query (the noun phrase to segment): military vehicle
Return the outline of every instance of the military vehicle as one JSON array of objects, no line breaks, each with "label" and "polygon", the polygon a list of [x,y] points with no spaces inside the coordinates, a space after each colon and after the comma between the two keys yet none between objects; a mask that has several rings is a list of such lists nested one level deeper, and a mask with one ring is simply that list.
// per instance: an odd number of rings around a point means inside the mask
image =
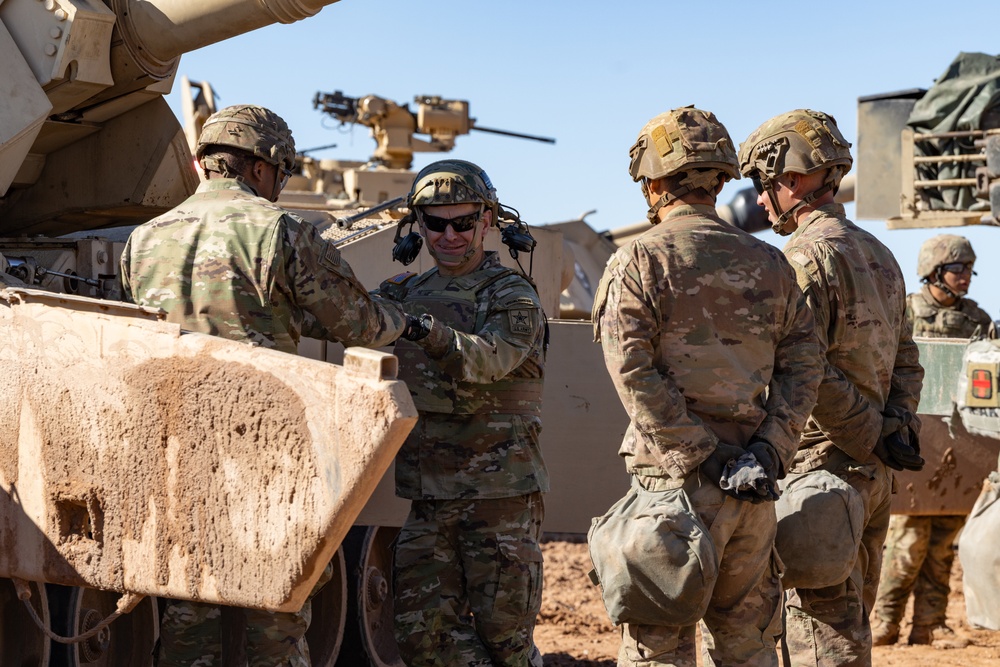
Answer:
[{"label": "military vehicle", "polygon": [[[400,665],[391,630],[391,544],[407,506],[393,496],[389,460],[412,421],[412,407],[394,379],[393,357],[305,339],[295,364],[287,356],[185,333],[158,320],[157,313],[109,302],[116,296],[117,259],[130,227],[178,204],[197,184],[187,137],[164,103],[181,52],[270,22],[295,18],[282,3],[275,17],[255,3],[229,3],[246,21],[229,21],[224,29],[177,11],[178,0],[63,6],[60,1],[6,0],[0,5],[0,46],[6,64],[0,122],[0,246],[12,276],[25,284],[0,291],[3,336],[17,343],[0,350],[0,371],[21,400],[3,408],[1,475],[5,545],[17,543],[16,556],[0,558],[0,599],[3,603],[0,664],[144,665],[157,632],[157,607],[149,596],[108,626],[101,623],[140,594],[209,599],[264,608],[294,607],[317,574],[317,565],[332,557],[339,572],[314,602],[314,620],[308,637],[316,665]],[[616,452],[627,421],[590,334],[589,305],[605,262],[626,234],[597,234],[583,218],[532,228],[540,257],[532,272],[547,312],[554,314],[545,393],[543,443],[554,489],[547,500],[546,531],[580,534],[624,492],[628,482]],[[315,101],[341,120],[370,124],[381,149],[373,160],[336,164],[306,158],[282,199],[336,240],[366,286],[402,270],[389,261],[400,210],[370,210],[408,191],[412,174],[394,147],[422,127],[452,127],[426,143],[439,146],[476,127],[462,101],[417,97],[418,112],[373,96],[355,99],[333,96]],[[258,411],[268,392],[311,406],[337,405],[335,419],[307,411],[311,467],[329,472],[352,466],[363,478],[344,509],[330,497],[291,498],[292,487],[309,483],[281,469],[273,496],[261,470],[235,456],[180,466],[182,445],[198,444],[188,425],[206,424],[197,407],[207,402],[240,407],[196,433],[222,451],[239,450],[244,408]],[[963,454],[925,443],[933,480],[911,482],[936,491],[934,496],[913,492],[900,510],[927,511],[920,503],[947,497],[947,509],[971,506],[970,476],[957,474]],[[949,414],[965,340],[939,346],[925,340],[920,347],[941,380],[928,383],[928,415]],[[280,518],[310,518],[284,534],[304,551],[277,553],[267,570],[245,550],[235,557],[232,534],[272,535]],[[360,417],[365,437],[371,422],[350,396],[368,393],[397,417],[382,424],[387,443],[376,452],[345,436],[332,444],[320,434],[359,428],[347,415]],[[766,225],[746,190],[722,212],[749,231]],[[872,138],[902,136],[902,124],[860,125],[859,170]],[[274,509],[245,506],[246,488],[267,489]],[[220,359],[260,392],[243,395],[219,368]],[[131,409],[161,445],[139,447]],[[1000,160],[991,158],[982,185],[994,193]],[[73,645],[50,639],[37,625],[56,635],[90,637]],[[195,103],[184,119],[191,129],[206,117]],[[131,494],[101,494],[114,476]],[[421,121],[423,107],[445,113],[429,126]],[[329,508],[328,519],[315,518],[300,503]],[[204,401],[210,391],[235,390],[233,399]],[[185,535],[181,527],[207,525],[213,533]],[[100,49],[80,45],[101,29]],[[409,268],[419,271],[432,266],[425,253]],[[497,231],[488,243],[509,257]],[[920,180],[900,166],[898,183]],[[210,86],[201,85],[201,100],[213,104]],[[893,145],[874,150],[876,155],[896,154]],[[533,264],[524,252],[509,262]],[[342,368],[310,360],[344,362]]]},{"label": "military vehicle", "polygon": [[331,665],[337,656],[346,616],[345,565],[339,544],[416,419],[406,386],[395,379],[395,357],[380,352],[349,350],[341,367],[185,332],[163,321],[161,312],[115,303],[117,263],[124,235],[96,237],[91,230],[143,222],[181,202],[198,185],[184,133],[165,101],[182,53],[270,24],[305,19],[337,0],[201,0],[195,3],[182,0],[2,0],[0,6],[0,224],[0,375],[6,390],[0,411],[0,609],[0,665],[148,665],[158,630],[158,595],[277,610],[299,608],[328,561],[337,565],[334,580],[315,602],[318,629],[308,635],[316,665]]}]

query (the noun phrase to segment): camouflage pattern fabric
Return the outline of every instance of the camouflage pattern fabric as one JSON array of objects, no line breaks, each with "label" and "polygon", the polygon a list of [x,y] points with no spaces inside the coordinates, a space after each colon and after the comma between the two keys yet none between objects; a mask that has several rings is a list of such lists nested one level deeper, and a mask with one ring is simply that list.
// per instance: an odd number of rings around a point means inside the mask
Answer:
[{"label": "camouflage pattern fabric", "polygon": [[821,667],[838,666],[862,667],[871,665],[871,628],[867,617],[874,604],[882,555],[882,550],[889,524],[893,480],[891,470],[877,459],[861,464],[839,449],[834,449],[820,467],[838,476],[859,492],[864,510],[864,526],[856,560],[848,578],[840,584],[818,589],[794,588],[786,591],[784,648],[789,656],[788,665]]},{"label": "camouflage pattern fabric", "polygon": [[397,543],[396,562],[395,628],[403,660],[409,667],[467,665],[541,666],[541,659],[531,639],[541,596],[541,552],[538,543],[542,513],[541,493],[550,487],[539,444],[541,391],[544,365],[544,316],[535,291],[524,277],[502,266],[496,252],[487,252],[480,267],[463,276],[442,276],[435,268],[416,278],[385,281],[378,291],[401,300],[408,313],[433,315],[430,334],[418,341],[398,340],[395,349],[400,365],[399,377],[407,381],[420,417],[396,458],[396,493],[414,501]]},{"label": "camouflage pattern fabric", "polygon": [[909,294],[907,298],[907,318],[912,324],[913,336],[932,337],[970,338],[978,334],[995,337],[994,325],[990,317],[974,300],[967,298],[959,298],[953,305],[945,307],[938,304],[925,284],[920,292]]},{"label": "camouflage pattern fabric", "polygon": [[[219,606],[188,601],[168,600],[160,626],[159,653],[155,663],[156,667],[222,667],[221,610]],[[304,637],[311,621],[311,601],[307,601],[299,612],[271,612],[249,609],[243,610],[246,621],[246,643],[247,667],[307,667],[311,665],[308,647]],[[332,578],[333,568],[329,563],[311,592],[310,599]]]},{"label": "camouflage pattern fabric", "polygon": [[[616,253],[605,270],[594,305],[595,337],[602,343],[606,364],[631,421],[620,449],[628,471],[642,478],[644,486],[672,485],[682,478],[697,512],[719,537],[720,573],[706,617],[705,650],[717,664],[776,665],[774,639],[780,632],[780,587],[772,549],[776,522],[773,503],[741,503],[737,518],[723,526],[712,526],[727,496],[697,469],[720,442],[745,447],[754,434],[772,444],[787,467],[795,451],[799,432],[813,404],[823,368],[811,318],[791,268],[778,250],[720,220],[710,205],[675,205],[658,224]],[[694,627],[624,626],[619,665],[694,665]]]},{"label": "camouflage pattern fabric", "polygon": [[842,478],[860,492],[865,508],[865,527],[852,575],[841,585],[820,589],[791,589],[786,596],[786,643],[792,665],[869,665],[871,660],[871,630],[868,619],[878,585],[884,539],[887,531],[893,478],[890,470],[871,453],[881,434],[883,412],[915,413],[924,375],[905,315],[905,289],[903,277],[891,252],[872,235],[848,221],[839,203],[818,207],[801,221],[783,251],[795,268],[809,307],[814,313],[817,333],[826,351],[826,369],[816,406],[802,433],[800,447],[791,469],[796,472],[824,469]]},{"label": "camouflage pattern fabric", "polygon": [[770,443],[788,467],[797,447],[797,435],[813,404],[815,388],[823,374],[811,318],[790,266],[778,250],[720,220],[711,206],[680,206],[672,208],[666,219],[617,252],[607,266],[594,305],[595,340],[602,342],[606,365],[631,421],[619,451],[631,473],[679,479],[686,477],[714,450],[718,441],[744,447],[754,434]]},{"label": "camouflage pattern fabric", "polygon": [[541,428],[540,407],[544,360],[543,356],[544,318],[536,292],[522,276],[502,266],[496,253],[489,251],[478,269],[462,276],[441,276],[435,268],[398,286],[383,282],[379,292],[402,299],[404,308],[411,314],[430,313],[436,320],[428,337],[416,342],[399,339],[394,350],[399,359],[399,378],[406,381],[421,417],[396,457],[396,494],[407,499],[503,498],[549,490],[549,483],[539,444]]},{"label": "camouflage pattern fabric", "polygon": [[410,667],[541,667],[543,659],[532,641],[533,629],[541,604],[542,578],[542,555],[539,545],[543,508],[541,493],[494,499],[414,501],[397,541],[396,557],[395,630],[403,662]]},{"label": "camouflage pattern fabric", "polygon": [[[781,601],[780,566],[777,559],[772,557],[776,523],[773,503],[752,504],[729,497],[699,471],[689,476],[683,485],[698,515],[711,531],[721,558],[718,577],[703,623],[702,663],[706,665],[741,665],[749,667],[777,666],[776,641],[781,632]],[[618,667],[696,667],[696,626],[649,626],[624,623],[622,627],[622,642],[618,657]],[[663,490],[674,483],[663,478],[637,476],[639,483],[650,491]]]},{"label": "camouflage pattern fabric", "polygon": [[137,304],[165,309],[168,319],[189,330],[244,341],[295,354],[300,336],[373,347],[387,345],[405,329],[405,316],[395,303],[372,301],[336,248],[322,239],[314,226],[257,196],[236,179],[211,179],[200,184],[195,194],[173,210],[137,228],[129,238],[120,263],[125,297]]},{"label": "camouflage pattern fabric", "polygon": [[[954,557],[953,543],[965,522],[965,515],[897,516],[891,518],[874,613],[881,621],[898,625],[902,620],[910,593],[914,595],[913,626],[938,626],[945,624],[947,602],[950,591],[950,575]],[[972,300],[963,297],[950,307],[942,307],[931,295],[926,285],[920,291],[907,296],[907,315],[915,336],[934,337],[967,338],[978,332],[992,332],[992,319]]]},{"label": "camouflage pattern fabric", "polygon": [[966,516],[910,516],[894,515],[890,523],[879,589],[874,614],[884,621],[897,624],[901,623],[910,594],[914,595],[913,626],[934,626],[945,625],[947,604],[950,591],[950,576],[954,558],[954,542],[965,523]]},{"label": "camouflage pattern fabric", "polygon": [[[130,237],[121,259],[124,293],[137,304],[166,309],[168,319],[186,329],[252,343],[294,354],[300,334],[349,344],[377,346],[391,342],[405,328],[405,316],[400,307],[387,301],[385,307],[372,300],[334,247],[321,239],[313,226],[252,193],[235,179],[213,179],[202,183],[195,194],[175,209],[137,228]],[[212,665],[219,640],[218,616],[209,605],[175,601],[166,614],[161,629],[160,665]],[[302,639],[311,614],[309,601],[298,613],[275,613],[247,610],[248,655],[251,666],[276,665],[309,666]],[[332,575],[329,565],[316,589]]]}]

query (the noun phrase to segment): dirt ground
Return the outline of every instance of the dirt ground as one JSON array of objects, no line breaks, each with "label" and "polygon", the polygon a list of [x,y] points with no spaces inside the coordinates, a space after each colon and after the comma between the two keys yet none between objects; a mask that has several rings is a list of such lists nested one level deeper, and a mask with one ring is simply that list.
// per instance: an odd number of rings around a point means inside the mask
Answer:
[{"label": "dirt ground", "polygon": [[[597,588],[591,584],[587,576],[591,566],[585,539],[557,535],[558,539],[549,539],[543,545],[545,568],[543,602],[535,634],[536,642],[544,656],[546,667],[614,667],[620,641],[617,630],[608,619]],[[948,609],[948,622],[951,627],[971,640],[972,644],[966,649],[942,650],[924,646],[909,646],[904,643],[874,649],[873,663],[875,667],[947,667],[958,665],[965,667],[994,667],[1000,664],[1000,632],[972,628],[966,621],[960,566],[957,560],[952,576],[952,592]],[[909,624],[904,624],[901,635],[905,640],[909,632]]]}]

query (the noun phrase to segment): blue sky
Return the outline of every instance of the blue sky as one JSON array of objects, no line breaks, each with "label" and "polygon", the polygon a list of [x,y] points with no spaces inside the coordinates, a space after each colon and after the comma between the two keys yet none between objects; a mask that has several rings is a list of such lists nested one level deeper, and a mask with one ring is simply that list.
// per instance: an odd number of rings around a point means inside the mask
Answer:
[{"label": "blue sky", "polygon": [[[665,110],[690,104],[716,112],[737,144],[768,117],[802,106],[833,114],[848,140],[856,140],[857,97],[931,85],[960,51],[998,52],[996,11],[981,3],[943,15],[941,2],[846,2],[828,3],[623,1],[507,0],[500,2],[445,0],[342,0],[301,23],[272,26],[183,56],[177,75],[213,83],[221,105],[252,102],[272,108],[290,123],[299,148],[338,143],[316,157],[365,160],[375,147],[366,128],[340,128],[311,107],[314,93],[340,90],[353,98],[373,93],[404,104],[420,94],[470,100],[470,111],[480,125],[557,138],[555,146],[479,133],[459,137],[452,156],[477,162],[490,174],[502,202],[516,207],[529,224],[562,221],[596,209],[587,219],[596,230],[612,229],[644,220],[646,205],[627,172],[629,148],[646,120]],[[995,318],[1000,315],[1000,263],[993,261],[1000,239],[1000,228],[946,230],[970,237],[980,259],[970,294]],[[888,231],[883,221],[859,221],[894,250],[911,290],[917,289],[916,256],[921,242],[943,230]],[[725,204],[746,181],[729,183],[719,199]],[[417,154],[415,169],[435,160],[439,154]],[[167,100],[180,116],[178,84]],[[781,247],[783,240],[768,232],[760,237]]]}]

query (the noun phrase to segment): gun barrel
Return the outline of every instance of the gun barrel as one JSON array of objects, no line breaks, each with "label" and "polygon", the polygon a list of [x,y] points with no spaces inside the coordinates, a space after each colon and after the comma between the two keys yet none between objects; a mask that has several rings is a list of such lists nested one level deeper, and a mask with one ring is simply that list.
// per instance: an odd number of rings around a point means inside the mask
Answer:
[{"label": "gun barrel", "polygon": [[383,202],[375,206],[352,215],[337,219],[337,224],[339,228],[350,228],[355,222],[385,210],[393,208],[402,204],[406,201],[406,197],[399,197]]},{"label": "gun barrel", "polygon": [[340,0],[270,0],[264,3],[257,0],[118,0],[117,4],[127,6],[127,10],[118,14],[128,25],[127,30],[144,50],[161,61],[168,61],[190,51],[275,23],[290,23],[313,16],[326,6]]},{"label": "gun barrel", "polygon": [[554,144],[557,141],[553,138],[527,134],[485,127],[477,125],[473,125],[471,129],[478,131],[524,139]]}]

